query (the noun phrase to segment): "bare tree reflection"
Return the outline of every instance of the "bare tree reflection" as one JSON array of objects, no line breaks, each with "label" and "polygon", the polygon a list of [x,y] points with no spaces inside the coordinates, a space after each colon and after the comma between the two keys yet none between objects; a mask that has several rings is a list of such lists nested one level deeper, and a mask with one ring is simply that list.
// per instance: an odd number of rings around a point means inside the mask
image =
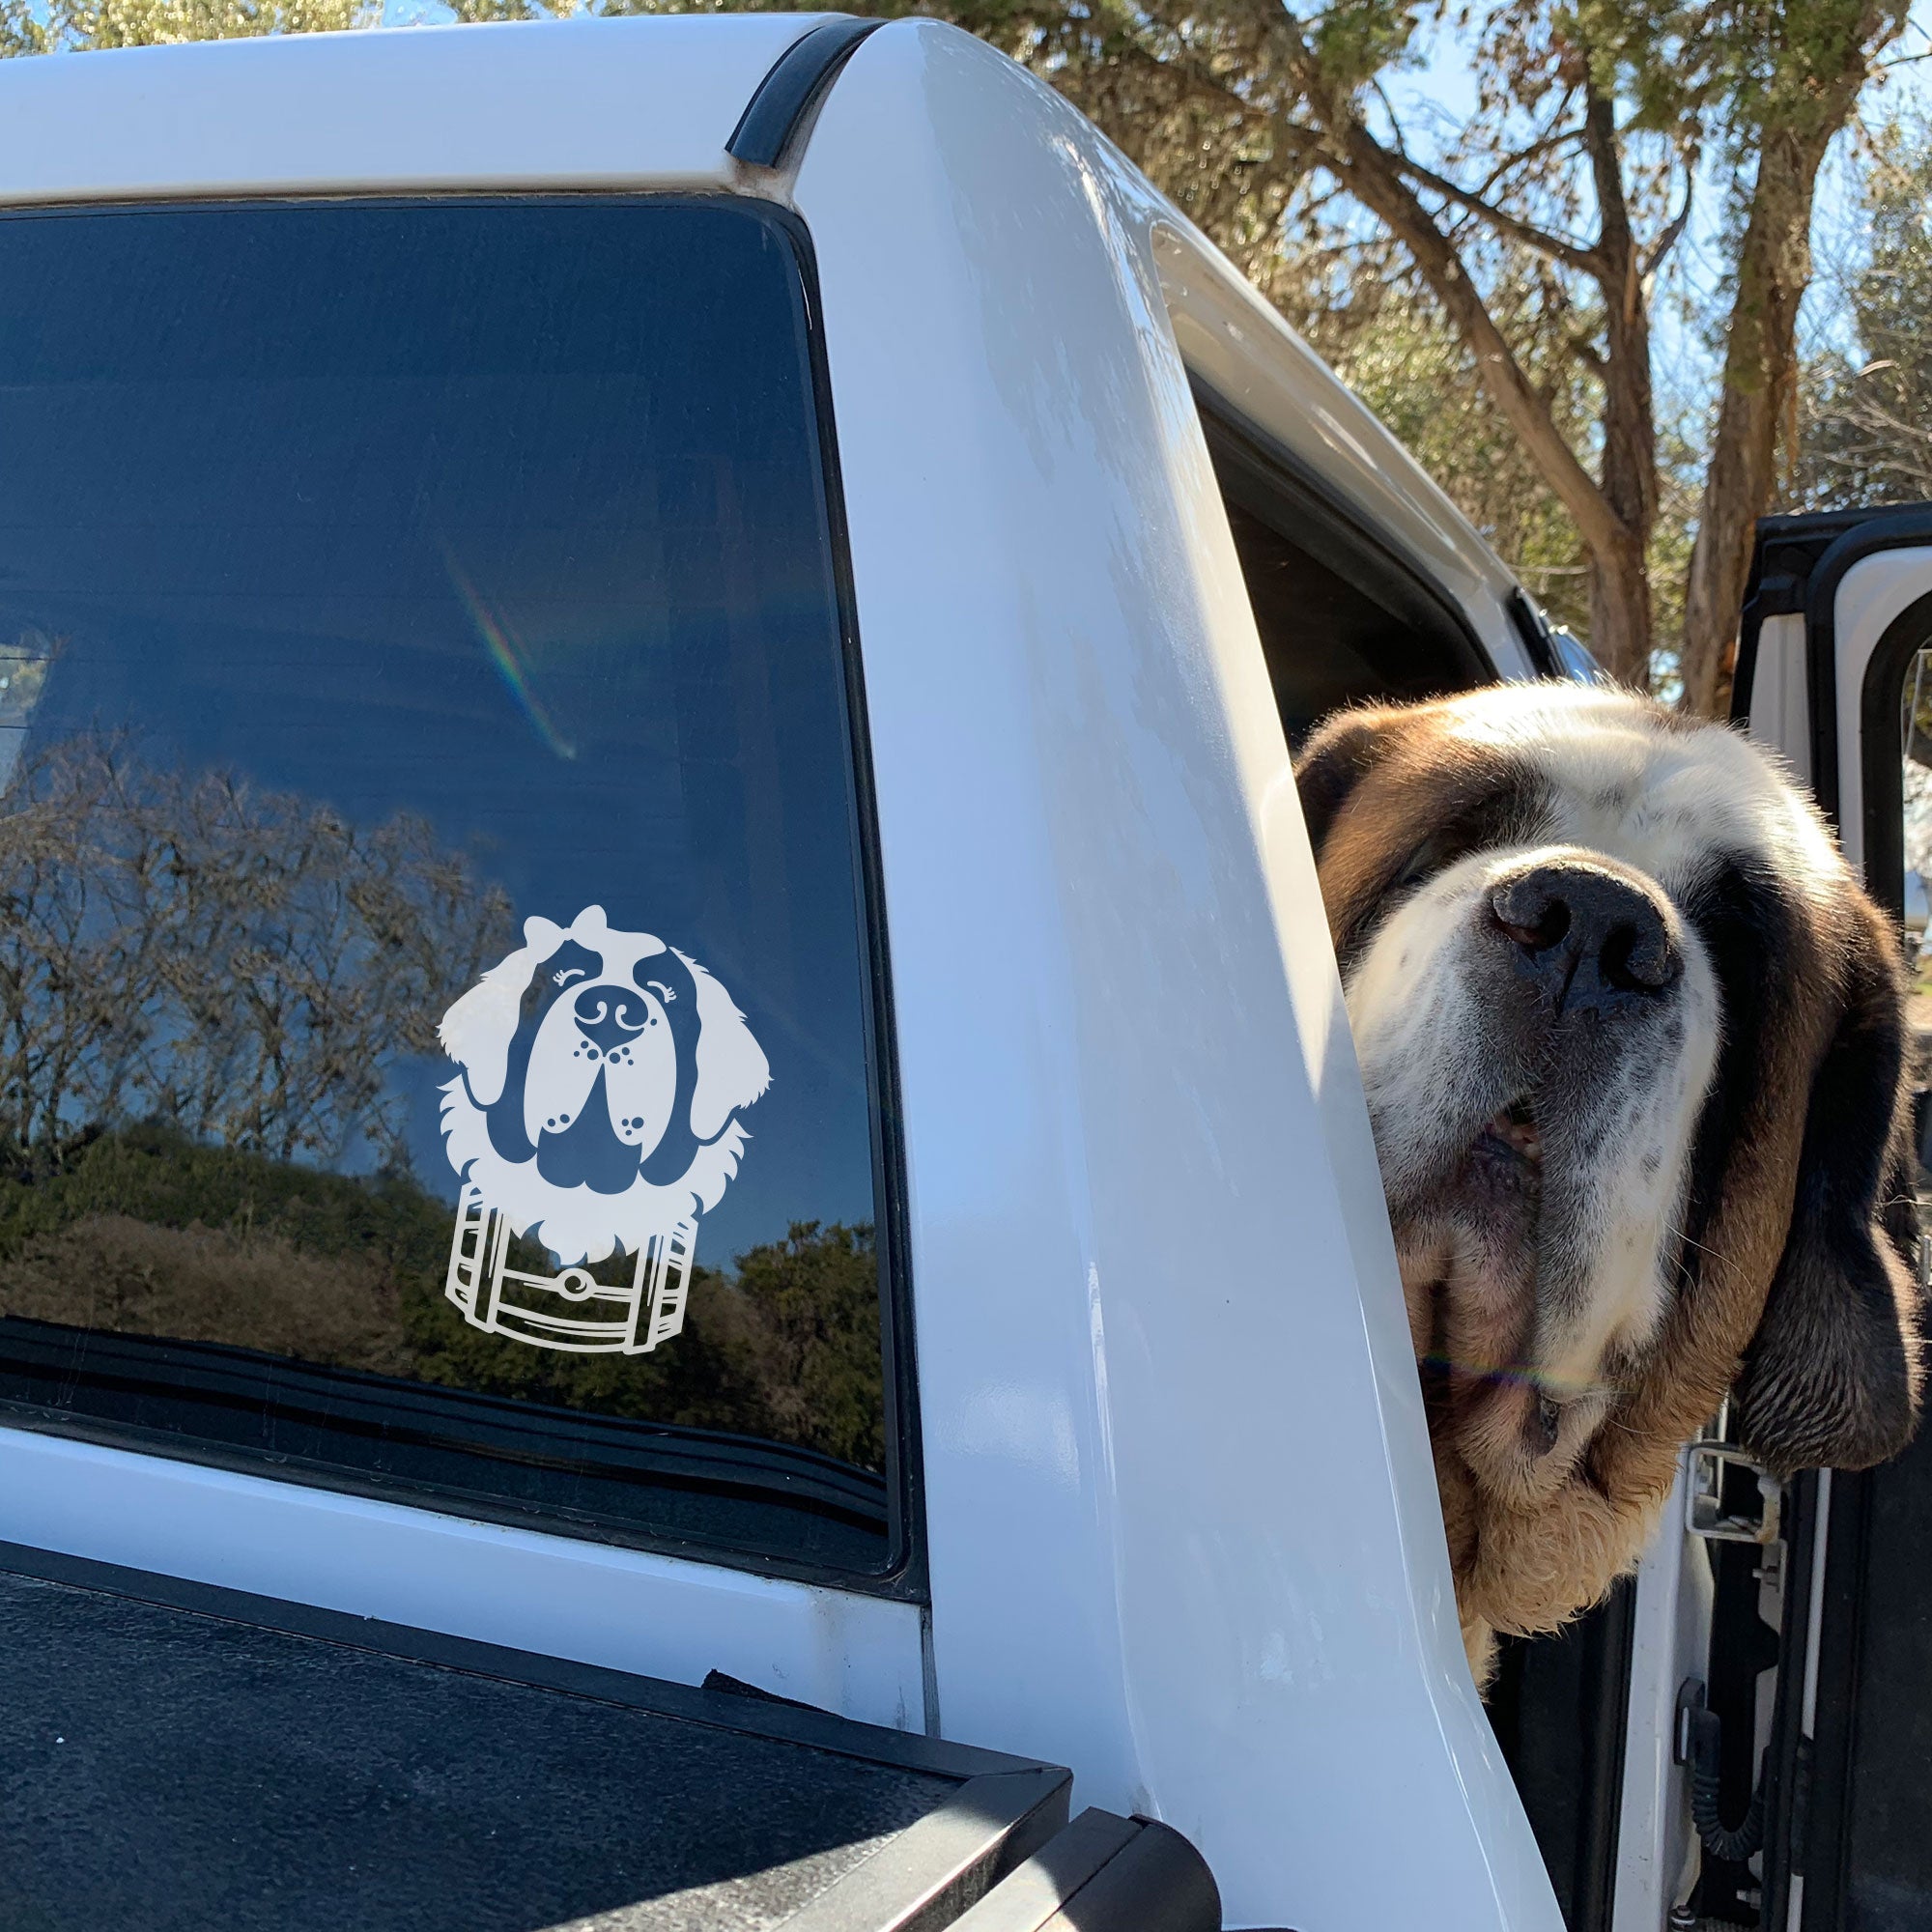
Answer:
[{"label": "bare tree reflection", "polygon": [[466,1327],[442,1296],[450,1204],[407,1172],[397,1062],[438,1052],[434,1026],[451,999],[512,943],[511,906],[412,817],[362,831],[325,806],[218,774],[185,774],[146,758],[128,737],[84,736],[28,749],[0,806],[0,1321],[210,1343],[556,1406],[767,1436],[880,1469],[884,1453],[876,1262],[870,1229],[808,1224],[738,1257],[734,1276],[699,1268],[679,1347],[646,1358],[582,1357],[509,1346]]},{"label": "bare tree reflection", "polygon": [[120,1121],[156,1119],[201,1141],[288,1161],[306,1156],[334,1165],[364,1150],[380,1164],[402,1163],[403,1104],[389,1078],[399,1057],[435,1052],[435,1021],[451,997],[506,943],[511,908],[500,890],[480,888],[462,859],[440,847],[428,824],[403,815],[368,832],[308,799],[260,789],[231,775],[184,773],[146,761],[128,737],[79,736],[30,751],[15,769],[0,823],[0,1132],[31,1165],[60,1165],[79,1135]]}]

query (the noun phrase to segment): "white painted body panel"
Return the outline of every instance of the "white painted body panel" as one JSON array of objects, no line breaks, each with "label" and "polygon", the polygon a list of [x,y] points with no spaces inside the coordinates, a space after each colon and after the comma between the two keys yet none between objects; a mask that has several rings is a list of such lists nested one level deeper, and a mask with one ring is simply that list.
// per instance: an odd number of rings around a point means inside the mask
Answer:
[{"label": "white painted body panel", "polygon": [[1812,781],[1808,680],[1804,616],[1799,612],[1772,614],[1761,623],[1751,692],[1751,708],[1747,727],[1750,737],[1782,753],[1796,777],[1807,785]]},{"label": "white painted body panel", "polygon": [[555,1657],[696,1685],[711,1669],[871,1723],[918,1730],[922,1704],[921,1625],[916,1606],[572,1538],[565,1538],[49,1435],[0,1428],[0,1540]]},{"label": "white painted body panel", "polygon": [[1084,1802],[1161,1815],[1203,1847],[1234,1925],[1556,1927],[1549,1886],[1464,1666],[1406,1322],[1341,993],[1278,717],[1157,272],[1152,230],[1175,217],[1069,107],[962,33],[906,22],[867,40],[826,102],[795,188],[818,256],[870,711],[907,1142],[939,1718],[945,1733],[1071,1764]]},{"label": "white painted body panel", "polygon": [[428,189],[724,187],[791,199],[818,255],[875,763],[908,1161],[937,1708],[921,1708],[918,1609],[41,1436],[0,1431],[0,1537],[689,1681],[715,1666],[813,1703],[1071,1764],[1081,1802],[1164,1816],[1204,1848],[1231,1924],[1357,1932],[1407,1925],[1557,1932],[1555,1901],[1463,1664],[1419,1396],[1364,1103],[1279,721],[1186,380],[1183,355],[1455,599],[1506,674],[1529,668],[1508,620],[1509,577],[1400,448],[1090,127],[1041,85],[963,34],[906,20],[873,34],[828,96],[795,184],[735,171],[723,147],[757,80],[810,18],[730,15],[331,37],[0,64],[0,202]]},{"label": "white painted body panel", "polygon": [[1924,548],[1901,548],[1875,553],[1851,565],[1836,588],[1834,610],[1836,726],[1838,745],[1837,833],[1846,857],[1856,867],[1863,864],[1864,814],[1861,730],[1862,696],[1867,669],[1887,628],[1910,606],[1932,590],[1932,553]]},{"label": "white painted body panel", "polygon": [[1685,1678],[1707,1673],[1716,1589],[1707,1544],[1687,1531],[1688,1451],[1683,1455],[1661,1522],[1639,1563],[1634,1585],[1626,1744],[1611,1922],[1612,1932],[1664,1932],[1671,1909],[1687,1898],[1700,1869],[1699,1848],[1690,1812],[1688,1769],[1675,1760],[1677,1696]]},{"label": "white painted body panel", "polygon": [[824,15],[748,14],[723,24],[702,14],[622,24],[592,21],[384,30],[112,50],[0,62],[0,205],[236,194],[649,186],[718,189],[735,176],[724,146],[756,86],[784,49]]}]

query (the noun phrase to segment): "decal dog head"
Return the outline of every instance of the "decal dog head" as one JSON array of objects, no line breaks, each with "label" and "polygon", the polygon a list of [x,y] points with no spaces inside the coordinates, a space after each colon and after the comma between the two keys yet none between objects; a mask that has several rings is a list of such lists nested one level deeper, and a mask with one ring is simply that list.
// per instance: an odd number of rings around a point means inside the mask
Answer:
[{"label": "decal dog head", "polygon": [[1772,1469],[1868,1465],[1902,1447],[1915,1424],[1919,1379],[1915,1201],[1900,962],[1888,924],[1856,883],[1815,810],[1747,738],[1603,688],[1519,684],[1401,709],[1346,711],[1317,728],[1296,766],[1368,1097],[1428,1408],[1465,1635],[1480,1680],[1499,1632],[1546,1632],[1596,1600],[1639,1554],[1671,1483],[1678,1452],[1733,1389],[1743,1443]]},{"label": "decal dog head", "polygon": [[771,1078],[765,1057],[725,990],[696,962],[650,934],[616,930],[593,905],[565,928],[539,917],[525,922],[525,945],[492,969],[443,1015],[439,1038],[463,1071],[443,1089],[443,1127],[451,1165],[507,1216],[515,1232],[537,1236],[566,1264],[598,1262],[715,1206],[735,1171],[748,1135],[736,1117],[764,1094]]}]

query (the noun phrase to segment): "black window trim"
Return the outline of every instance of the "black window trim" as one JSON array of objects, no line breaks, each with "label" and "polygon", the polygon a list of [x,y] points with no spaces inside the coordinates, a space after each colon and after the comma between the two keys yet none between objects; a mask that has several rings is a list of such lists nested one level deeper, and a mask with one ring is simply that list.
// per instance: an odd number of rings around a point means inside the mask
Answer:
[{"label": "black window trim", "polygon": [[1522,588],[1519,586],[1512,589],[1508,602],[1508,612],[1530,664],[1539,676],[1575,682],[1563,663],[1547,616]]},{"label": "black window trim", "polygon": [[533,1530],[923,1605],[930,1603],[912,1295],[908,1196],[875,787],[849,537],[815,251],[803,218],[773,199],[728,191],[558,190],[545,186],[526,191],[315,192],[162,196],[144,201],[57,202],[0,208],[0,220],[137,216],[164,208],[171,212],[309,207],[324,203],[404,209],[449,202],[488,206],[572,201],[643,205],[727,206],[765,221],[790,250],[800,284],[844,674],[843,692],[852,762],[852,851],[867,952],[861,993],[867,1037],[885,1414],[887,1549],[880,1569],[863,1570],[680,1538],[601,1520],[592,1522],[470,1494],[440,1497],[435,1491],[195,1443],[77,1419],[0,1414],[0,1427],[106,1443],[163,1460],[185,1462]]}]

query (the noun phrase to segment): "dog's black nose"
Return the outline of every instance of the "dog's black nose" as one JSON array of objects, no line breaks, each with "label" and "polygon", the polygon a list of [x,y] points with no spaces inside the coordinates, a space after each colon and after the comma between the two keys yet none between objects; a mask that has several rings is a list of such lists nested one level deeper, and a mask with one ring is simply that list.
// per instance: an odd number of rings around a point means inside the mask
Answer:
[{"label": "dog's black nose", "polygon": [[635,1039],[650,1022],[651,1016],[645,997],[617,986],[595,984],[582,988],[574,1000],[574,1015],[579,1032],[605,1055]]},{"label": "dog's black nose", "polygon": [[1603,1010],[1637,996],[1658,994],[1676,982],[1683,962],[1670,937],[1661,902],[1634,882],[1608,869],[1578,860],[1540,864],[1492,889],[1490,905],[1492,924],[1515,951],[1519,965],[1558,1010]]}]

